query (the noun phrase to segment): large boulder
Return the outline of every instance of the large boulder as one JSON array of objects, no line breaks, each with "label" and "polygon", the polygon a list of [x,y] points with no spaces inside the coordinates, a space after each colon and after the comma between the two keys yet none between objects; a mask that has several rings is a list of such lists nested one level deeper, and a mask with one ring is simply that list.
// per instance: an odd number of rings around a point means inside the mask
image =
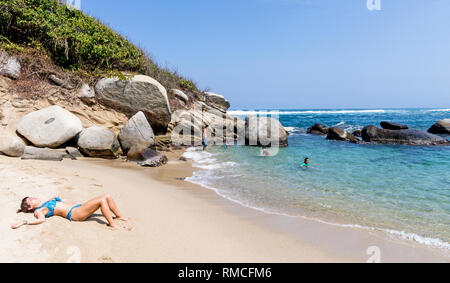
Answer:
[{"label": "large boulder", "polygon": [[444,119],[439,121],[431,127],[428,131],[429,133],[436,134],[445,134],[450,135],[450,119]]},{"label": "large boulder", "polygon": [[178,89],[173,89],[171,90],[176,97],[181,100],[185,102],[186,104],[189,100],[189,97],[182,91]]},{"label": "large boulder", "polygon": [[23,141],[18,137],[14,134],[7,134],[9,133],[2,132],[0,138],[0,152],[11,157],[21,157],[23,154],[25,149],[25,145]]},{"label": "large boulder", "polygon": [[327,135],[328,133],[329,128],[323,124],[317,123],[307,129],[307,133],[309,134],[320,135]]},{"label": "large boulder", "polygon": [[19,61],[16,57],[8,55],[7,53],[0,51],[0,75],[2,75],[13,79],[17,79],[19,77],[21,69],[21,65]]},{"label": "large boulder", "polygon": [[78,146],[84,154],[90,157],[96,157],[109,159],[113,159],[117,158],[122,153],[119,142],[113,132],[110,131],[97,126],[93,126],[82,131],[79,136],[78,142]]},{"label": "large boulder", "polygon": [[152,127],[157,132],[164,132],[171,118],[171,112],[166,89],[157,81],[149,76],[137,75],[128,80],[121,80],[118,78],[105,78],[99,81],[95,86],[96,98],[101,104],[105,105],[125,114],[130,117],[141,110],[144,113]]},{"label": "large boulder", "polygon": [[245,136],[246,144],[254,146],[279,146],[283,147],[288,146],[288,134],[282,125],[278,120],[268,117],[247,116],[245,124]]},{"label": "large boulder", "polygon": [[153,131],[143,112],[140,111],[131,118],[120,132],[118,136],[121,147],[126,154],[130,148],[135,145],[139,145],[143,146],[147,148],[155,144],[155,136]]},{"label": "large boulder", "polygon": [[158,152],[152,149],[143,147],[142,147],[138,145],[137,146],[133,146],[129,151],[127,155],[127,160],[136,162],[140,165],[146,167],[158,167],[167,164],[168,160],[168,159],[165,155]]},{"label": "large boulder", "polygon": [[326,139],[329,140],[348,141],[355,143],[359,143],[361,141],[354,136],[348,132],[340,128],[336,127],[333,127],[329,129],[328,132]]},{"label": "large boulder", "polygon": [[383,129],[394,130],[405,130],[410,128],[406,125],[392,122],[386,121],[382,121],[380,124]]},{"label": "large boulder", "polygon": [[206,92],[205,95],[205,100],[206,104],[220,111],[225,113],[230,107],[230,103],[224,98],[224,96],[214,93],[210,92]]},{"label": "large boulder", "polygon": [[67,156],[65,152],[60,150],[47,148],[39,148],[28,146],[26,146],[23,153],[22,158],[24,160],[30,160],[28,159],[36,160],[57,161],[62,161],[64,157],[66,157]]},{"label": "large boulder", "polygon": [[362,139],[366,142],[370,142],[384,144],[395,144],[418,145],[422,145],[426,146],[433,145],[443,145],[448,144],[448,141],[439,136],[428,133],[422,131],[409,129],[410,130],[393,130],[381,129],[377,127],[372,125],[364,128],[362,132]]},{"label": "large boulder", "polygon": [[17,132],[24,137],[34,145],[38,147],[43,147],[56,148],[70,140],[82,131],[82,124],[79,118],[68,111],[58,106],[51,106],[44,109],[33,112],[28,114],[22,118],[17,126]]}]

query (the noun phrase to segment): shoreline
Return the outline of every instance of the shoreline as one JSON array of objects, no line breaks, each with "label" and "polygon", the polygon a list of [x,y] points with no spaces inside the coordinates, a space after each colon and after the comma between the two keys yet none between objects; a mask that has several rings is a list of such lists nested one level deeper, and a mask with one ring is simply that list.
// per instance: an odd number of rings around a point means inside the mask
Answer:
[{"label": "shoreline", "polygon": [[[157,262],[366,262],[370,257],[367,253],[367,248],[377,246],[381,249],[381,262],[448,262],[449,258],[435,253],[415,243],[390,239],[376,232],[334,226],[305,219],[270,214],[242,206],[218,195],[214,191],[179,179],[190,176],[195,169],[190,162],[178,161],[179,153],[169,154],[169,164],[159,168],[142,168],[133,163],[94,159],[66,160],[62,162],[26,161],[0,156],[1,174],[19,174],[14,182],[1,185],[9,187],[8,196],[4,198],[8,205],[2,208],[7,217],[3,220],[0,235],[4,236],[0,246],[3,256],[0,261],[7,262]],[[86,222],[77,223],[54,217],[39,227],[28,227],[14,231],[10,229],[7,220],[14,221],[11,217],[22,219],[24,215],[14,216],[15,210],[15,201],[24,195],[49,196],[60,191],[64,197],[76,201],[85,200],[107,192],[113,196],[124,214],[131,219],[123,231],[111,231],[98,213]],[[37,184],[19,187],[19,180],[30,183],[33,179]]]}]

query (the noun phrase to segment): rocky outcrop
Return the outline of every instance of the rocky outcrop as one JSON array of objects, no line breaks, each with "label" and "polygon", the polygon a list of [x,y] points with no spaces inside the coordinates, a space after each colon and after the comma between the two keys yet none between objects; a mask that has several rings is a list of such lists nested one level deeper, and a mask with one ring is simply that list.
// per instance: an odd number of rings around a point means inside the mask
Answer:
[{"label": "rocky outcrop", "polygon": [[204,126],[208,126],[208,136],[211,142],[223,143],[227,141],[230,142],[236,140],[241,136],[244,141],[245,122],[241,119],[237,117],[233,117],[200,103],[196,103],[196,108],[189,110],[179,110],[174,112],[168,127],[168,132],[172,134],[172,139],[176,145],[200,145],[202,137],[202,130]]},{"label": "rocky outcrop", "polygon": [[230,103],[224,97],[224,96],[210,92],[206,92],[205,95],[205,100],[206,104],[224,113],[230,108]]},{"label": "rocky outcrop", "polygon": [[158,167],[167,164],[168,160],[168,159],[165,155],[158,152],[152,149],[138,146],[134,146],[129,151],[127,156],[127,160],[136,162],[140,165],[146,167]]},{"label": "rocky outcrop", "polygon": [[100,103],[123,113],[130,117],[141,110],[145,114],[153,129],[157,132],[165,132],[168,124],[171,118],[171,112],[166,89],[157,81],[149,76],[137,75],[128,80],[121,80],[118,78],[106,78],[99,81],[95,87],[96,98]]},{"label": "rocky outcrop", "polygon": [[122,149],[126,153],[135,145],[139,145],[147,148],[155,144],[155,136],[153,131],[143,112],[139,112],[131,118],[120,132],[118,136]]},{"label": "rocky outcrop", "polygon": [[14,134],[3,132],[0,135],[0,152],[11,157],[21,157],[23,154],[25,149],[25,145],[23,141],[18,137]]},{"label": "rocky outcrop", "polygon": [[17,126],[17,132],[24,137],[34,145],[38,147],[44,147],[55,148],[65,143],[73,138],[82,131],[82,124],[79,118],[68,111],[58,106],[51,106],[44,109],[33,112],[26,115],[22,118]]},{"label": "rocky outcrop", "polygon": [[21,65],[19,61],[16,57],[12,56],[9,55],[5,52],[0,51],[0,75],[2,75],[13,79],[17,79],[19,77],[21,69]]},{"label": "rocky outcrop", "polygon": [[405,130],[410,128],[406,125],[392,122],[384,121],[380,123],[380,124],[383,129],[394,130]]},{"label": "rocky outcrop", "polygon": [[448,144],[448,141],[439,136],[417,130],[393,130],[381,129],[375,126],[368,126],[363,129],[362,134],[362,139],[366,142],[370,142],[384,144],[395,144],[418,145],[428,146],[433,145],[443,145]]},{"label": "rocky outcrop", "polygon": [[189,101],[189,97],[182,91],[177,89],[173,89],[171,90],[174,95],[179,99],[186,103]]},{"label": "rocky outcrop", "polygon": [[122,152],[118,141],[115,135],[111,131],[95,126],[89,128],[82,131],[79,136],[78,142],[78,146],[84,154],[90,157],[96,157],[109,159],[113,159],[117,158]]},{"label": "rocky outcrop", "polygon": [[254,146],[279,146],[283,147],[288,146],[288,134],[284,128],[278,120],[268,117],[247,116],[245,123],[245,136],[246,144]]},{"label": "rocky outcrop", "polygon": [[445,134],[450,135],[450,119],[444,119],[439,121],[431,127],[428,131],[429,133],[434,134]]},{"label": "rocky outcrop", "polygon": [[323,124],[317,123],[307,129],[307,133],[309,134],[320,135],[327,135],[328,133],[329,128]]},{"label": "rocky outcrop", "polygon": [[360,141],[356,137],[344,130],[340,128],[336,127],[333,127],[329,129],[328,132],[326,139],[329,140],[348,141],[355,143],[359,143]]},{"label": "rocky outcrop", "polygon": [[29,146],[25,147],[24,152],[22,156],[22,159],[26,160],[30,159],[37,160],[58,161],[62,161],[66,154],[65,152],[60,150],[47,148],[39,148]]}]

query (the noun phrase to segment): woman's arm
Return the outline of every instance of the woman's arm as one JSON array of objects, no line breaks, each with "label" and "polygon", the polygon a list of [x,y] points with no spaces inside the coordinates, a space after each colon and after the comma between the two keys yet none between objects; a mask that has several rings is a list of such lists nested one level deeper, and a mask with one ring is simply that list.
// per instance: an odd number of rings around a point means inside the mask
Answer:
[{"label": "woman's arm", "polygon": [[34,215],[37,219],[33,221],[27,222],[29,221],[25,221],[25,220],[12,225],[11,228],[13,229],[17,229],[25,225],[38,225],[44,223],[46,220],[45,216],[42,210],[38,210],[36,211],[35,211]]}]

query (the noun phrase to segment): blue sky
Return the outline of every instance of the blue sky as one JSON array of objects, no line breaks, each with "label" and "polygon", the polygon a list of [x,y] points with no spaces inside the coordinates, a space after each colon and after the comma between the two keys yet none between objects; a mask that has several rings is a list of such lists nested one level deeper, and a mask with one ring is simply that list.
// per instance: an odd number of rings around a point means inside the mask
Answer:
[{"label": "blue sky", "polygon": [[104,22],[142,48],[149,52],[160,65],[175,69],[183,75],[192,79],[202,88],[225,95],[230,101],[233,109],[356,108],[437,107],[450,108],[450,0],[381,0],[382,11],[368,11],[365,0],[128,0],[82,0],[82,10]]}]

